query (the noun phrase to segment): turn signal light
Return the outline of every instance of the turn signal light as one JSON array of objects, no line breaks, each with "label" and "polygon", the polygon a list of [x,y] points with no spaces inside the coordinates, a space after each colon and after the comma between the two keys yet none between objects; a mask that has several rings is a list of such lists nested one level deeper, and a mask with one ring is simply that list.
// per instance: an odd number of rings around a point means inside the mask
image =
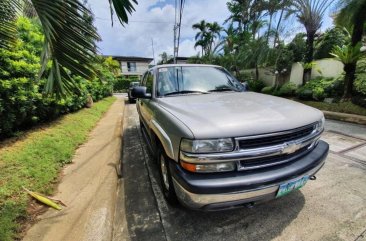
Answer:
[{"label": "turn signal light", "polygon": [[186,170],[192,172],[208,173],[219,172],[223,172],[234,171],[236,168],[236,164],[233,162],[220,163],[208,164],[194,164],[181,161],[181,166]]}]

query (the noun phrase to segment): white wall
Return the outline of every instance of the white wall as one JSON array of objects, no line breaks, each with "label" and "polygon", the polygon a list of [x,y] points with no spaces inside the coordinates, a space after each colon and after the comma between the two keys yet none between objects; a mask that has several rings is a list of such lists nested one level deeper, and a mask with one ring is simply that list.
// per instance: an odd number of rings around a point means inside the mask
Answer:
[{"label": "white wall", "polygon": [[136,62],[136,72],[128,72],[127,61],[122,61],[120,62],[122,71],[122,75],[143,75],[148,69],[149,63],[144,62],[130,61],[131,62]]},{"label": "white wall", "polygon": [[337,77],[342,74],[344,65],[340,61],[333,59],[329,59],[331,58],[327,59],[315,60],[316,65],[315,66],[312,70],[311,78],[314,78],[318,76],[329,77]]},{"label": "white wall", "polygon": [[[330,59],[323,59],[314,61],[316,65],[312,68],[311,79],[312,79],[319,76],[328,77],[337,77],[341,75],[343,71],[343,65],[340,61],[333,59],[328,58]],[[290,78],[290,82],[297,84],[295,85],[300,85],[302,84],[303,74],[303,68],[301,64],[299,63],[294,63],[292,66]]]},{"label": "white wall", "polygon": [[[275,76],[271,70],[271,69],[267,68],[269,69],[263,68],[259,68],[259,80],[263,81],[266,85],[267,86],[273,86],[275,83]],[[243,71],[243,72],[248,73],[250,73],[253,79],[255,78],[255,69],[248,69]]]},{"label": "white wall", "polygon": [[290,82],[291,82],[297,85],[301,85],[302,83],[303,74],[303,70],[304,70],[301,64],[299,63],[293,63],[291,70],[290,78]]}]

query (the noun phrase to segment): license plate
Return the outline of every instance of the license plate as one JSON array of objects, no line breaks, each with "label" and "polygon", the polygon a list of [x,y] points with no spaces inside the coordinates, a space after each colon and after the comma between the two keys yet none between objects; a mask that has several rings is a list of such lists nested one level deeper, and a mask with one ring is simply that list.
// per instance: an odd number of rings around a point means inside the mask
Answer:
[{"label": "license plate", "polygon": [[291,192],[291,191],[299,189],[304,186],[309,179],[309,176],[305,176],[297,180],[291,181],[290,182],[281,184],[277,193],[276,198],[281,197]]}]

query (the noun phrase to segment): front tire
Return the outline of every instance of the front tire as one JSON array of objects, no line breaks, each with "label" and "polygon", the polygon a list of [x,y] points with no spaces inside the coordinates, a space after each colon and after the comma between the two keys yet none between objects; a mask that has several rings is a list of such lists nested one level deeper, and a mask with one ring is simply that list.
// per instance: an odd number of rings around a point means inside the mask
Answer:
[{"label": "front tire", "polygon": [[169,167],[169,159],[162,148],[160,147],[159,147],[156,155],[160,177],[162,191],[165,198],[170,204],[177,204],[177,199]]}]

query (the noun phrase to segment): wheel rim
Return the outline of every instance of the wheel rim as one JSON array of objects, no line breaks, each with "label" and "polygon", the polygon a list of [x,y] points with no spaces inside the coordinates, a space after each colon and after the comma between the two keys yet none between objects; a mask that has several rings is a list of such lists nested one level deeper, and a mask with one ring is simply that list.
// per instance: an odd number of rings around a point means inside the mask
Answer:
[{"label": "wheel rim", "polygon": [[165,164],[165,160],[163,156],[161,154],[160,160],[160,164],[162,176],[163,182],[166,189],[169,190],[169,186],[168,173],[167,168]]}]

